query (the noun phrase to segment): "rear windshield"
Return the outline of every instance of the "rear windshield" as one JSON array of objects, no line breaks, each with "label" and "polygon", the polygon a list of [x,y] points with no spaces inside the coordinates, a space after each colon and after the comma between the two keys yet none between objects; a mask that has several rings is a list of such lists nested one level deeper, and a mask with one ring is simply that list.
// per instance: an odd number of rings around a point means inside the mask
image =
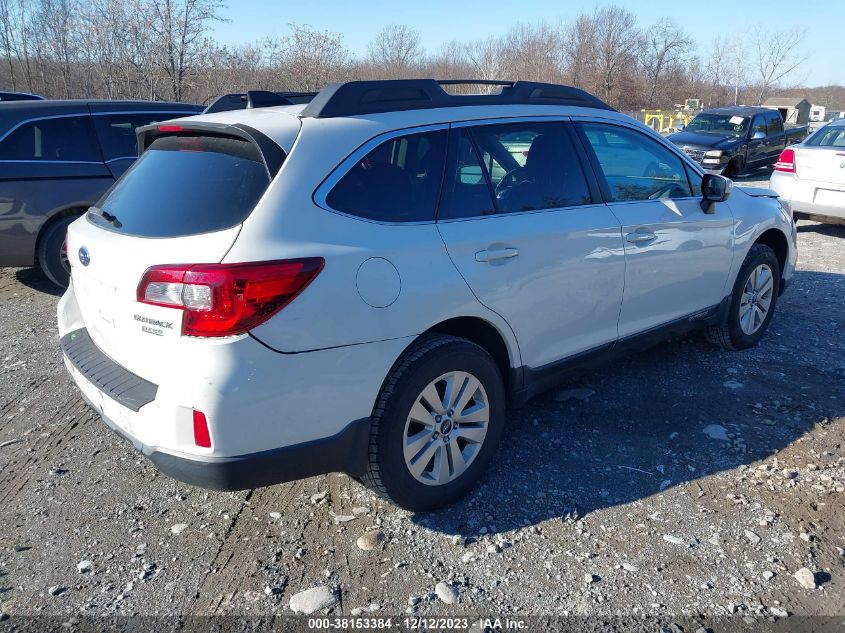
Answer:
[{"label": "rear windshield", "polygon": [[139,159],[87,215],[93,223],[113,231],[143,237],[176,237],[217,231],[237,225],[249,215],[269,184],[269,176],[256,147],[246,141],[227,137],[181,135],[161,137],[155,140]]},{"label": "rear windshield", "polygon": [[822,129],[805,141],[805,145],[829,147],[845,147],[845,125],[829,126]]}]

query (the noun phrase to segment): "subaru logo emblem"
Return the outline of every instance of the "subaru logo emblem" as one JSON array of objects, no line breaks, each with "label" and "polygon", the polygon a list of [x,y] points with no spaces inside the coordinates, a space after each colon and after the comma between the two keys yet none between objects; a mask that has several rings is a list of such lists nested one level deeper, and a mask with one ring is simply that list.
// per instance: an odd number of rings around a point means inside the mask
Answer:
[{"label": "subaru logo emblem", "polygon": [[84,266],[88,266],[90,262],[90,256],[87,248],[83,246],[79,249],[78,254],[79,259],[80,263]]}]

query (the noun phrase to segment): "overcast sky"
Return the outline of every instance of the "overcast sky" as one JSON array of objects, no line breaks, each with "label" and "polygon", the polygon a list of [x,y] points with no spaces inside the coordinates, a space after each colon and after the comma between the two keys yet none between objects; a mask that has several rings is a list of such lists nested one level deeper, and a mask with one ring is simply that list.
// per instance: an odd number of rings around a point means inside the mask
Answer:
[{"label": "overcast sky", "polygon": [[[343,34],[343,44],[355,54],[365,54],[369,42],[384,25],[391,23],[408,24],[420,33],[427,50],[433,51],[449,40],[467,41],[505,33],[515,22],[566,21],[584,10],[590,11],[596,5],[585,2],[538,0],[428,0],[407,2],[403,0],[318,0],[289,2],[285,0],[229,0],[224,16],[230,21],[216,24],[214,34],[222,42],[235,45],[252,42],[270,34],[284,35],[290,32],[286,24],[293,22]],[[813,86],[845,83],[845,39],[842,34],[845,21],[845,0],[774,0],[743,2],[719,0],[627,0],[615,3],[636,13],[641,26],[646,26],[663,16],[671,16],[695,37],[699,45],[699,54],[706,59],[712,40],[719,34],[737,32],[749,34],[756,29],[775,30],[797,25],[806,29],[807,37],[798,55],[804,54],[810,59],[794,77],[794,82]]]}]

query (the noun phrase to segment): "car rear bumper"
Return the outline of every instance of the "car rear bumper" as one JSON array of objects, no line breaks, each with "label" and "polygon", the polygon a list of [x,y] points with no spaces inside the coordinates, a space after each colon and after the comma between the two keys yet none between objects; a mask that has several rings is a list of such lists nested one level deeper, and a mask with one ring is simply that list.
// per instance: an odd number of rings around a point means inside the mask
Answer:
[{"label": "car rear bumper", "polygon": [[[412,339],[405,338],[298,353],[281,353],[270,349],[249,335],[214,341],[178,337],[151,350],[136,348],[131,356],[124,353],[120,361],[112,357],[96,331],[97,317],[92,317],[92,329],[87,326],[79,309],[73,282],[59,302],[57,313],[65,366],[85,399],[112,428],[128,440],[167,474],[194,485],[225,489],[251,488],[329,472],[362,473],[366,466],[368,421],[386,375]],[[193,420],[195,410],[204,413],[211,441],[210,448],[197,440]],[[147,353],[158,372],[148,372],[149,362],[132,365],[126,360]]]},{"label": "car rear bumper", "polygon": [[365,472],[369,430],[369,418],[360,419],[348,424],[332,436],[287,446],[236,456],[191,455],[144,443],[132,429],[151,421],[143,419],[143,408],[154,400],[157,386],[142,379],[119,365],[102,353],[83,329],[66,334],[62,339],[65,365],[87,403],[98,412],[109,427],[153,462],[160,471],[176,479],[192,485],[219,490],[240,490],[276,484],[330,472],[344,472],[356,477]]},{"label": "car rear bumper", "polygon": [[793,214],[825,217],[836,219],[845,219],[845,204],[828,204],[819,202],[823,195],[840,194],[845,201],[845,188],[840,184],[802,180],[789,173],[774,172],[771,177],[770,186],[781,198],[789,203]]},{"label": "car rear bumper", "polygon": [[[335,436],[291,446],[232,457],[207,457],[203,458],[170,452],[158,447],[144,445],[101,412],[101,417],[108,427],[152,462],[158,470],[174,479],[191,485],[214,490],[228,491],[243,490],[283,483],[332,472],[341,472],[354,476],[362,476],[366,470],[366,459],[369,437],[370,419],[361,419],[351,423]],[[84,397],[87,403],[96,409],[96,405]]]}]

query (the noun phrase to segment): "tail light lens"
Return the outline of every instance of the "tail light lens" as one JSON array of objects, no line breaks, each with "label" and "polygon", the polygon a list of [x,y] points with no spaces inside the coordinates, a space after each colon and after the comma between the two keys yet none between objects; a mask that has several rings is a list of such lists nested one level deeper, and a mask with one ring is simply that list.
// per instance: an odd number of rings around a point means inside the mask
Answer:
[{"label": "tail light lens", "polygon": [[775,165],[775,171],[790,173],[796,173],[795,164],[795,153],[793,149],[788,148],[782,151]]},{"label": "tail light lens", "polygon": [[184,335],[202,337],[220,337],[241,334],[260,325],[287,305],[310,284],[323,268],[324,258],[305,258],[279,261],[229,264],[164,265],[152,267],[146,270],[137,288],[137,300],[141,303],[181,309],[185,312],[181,331]]}]

